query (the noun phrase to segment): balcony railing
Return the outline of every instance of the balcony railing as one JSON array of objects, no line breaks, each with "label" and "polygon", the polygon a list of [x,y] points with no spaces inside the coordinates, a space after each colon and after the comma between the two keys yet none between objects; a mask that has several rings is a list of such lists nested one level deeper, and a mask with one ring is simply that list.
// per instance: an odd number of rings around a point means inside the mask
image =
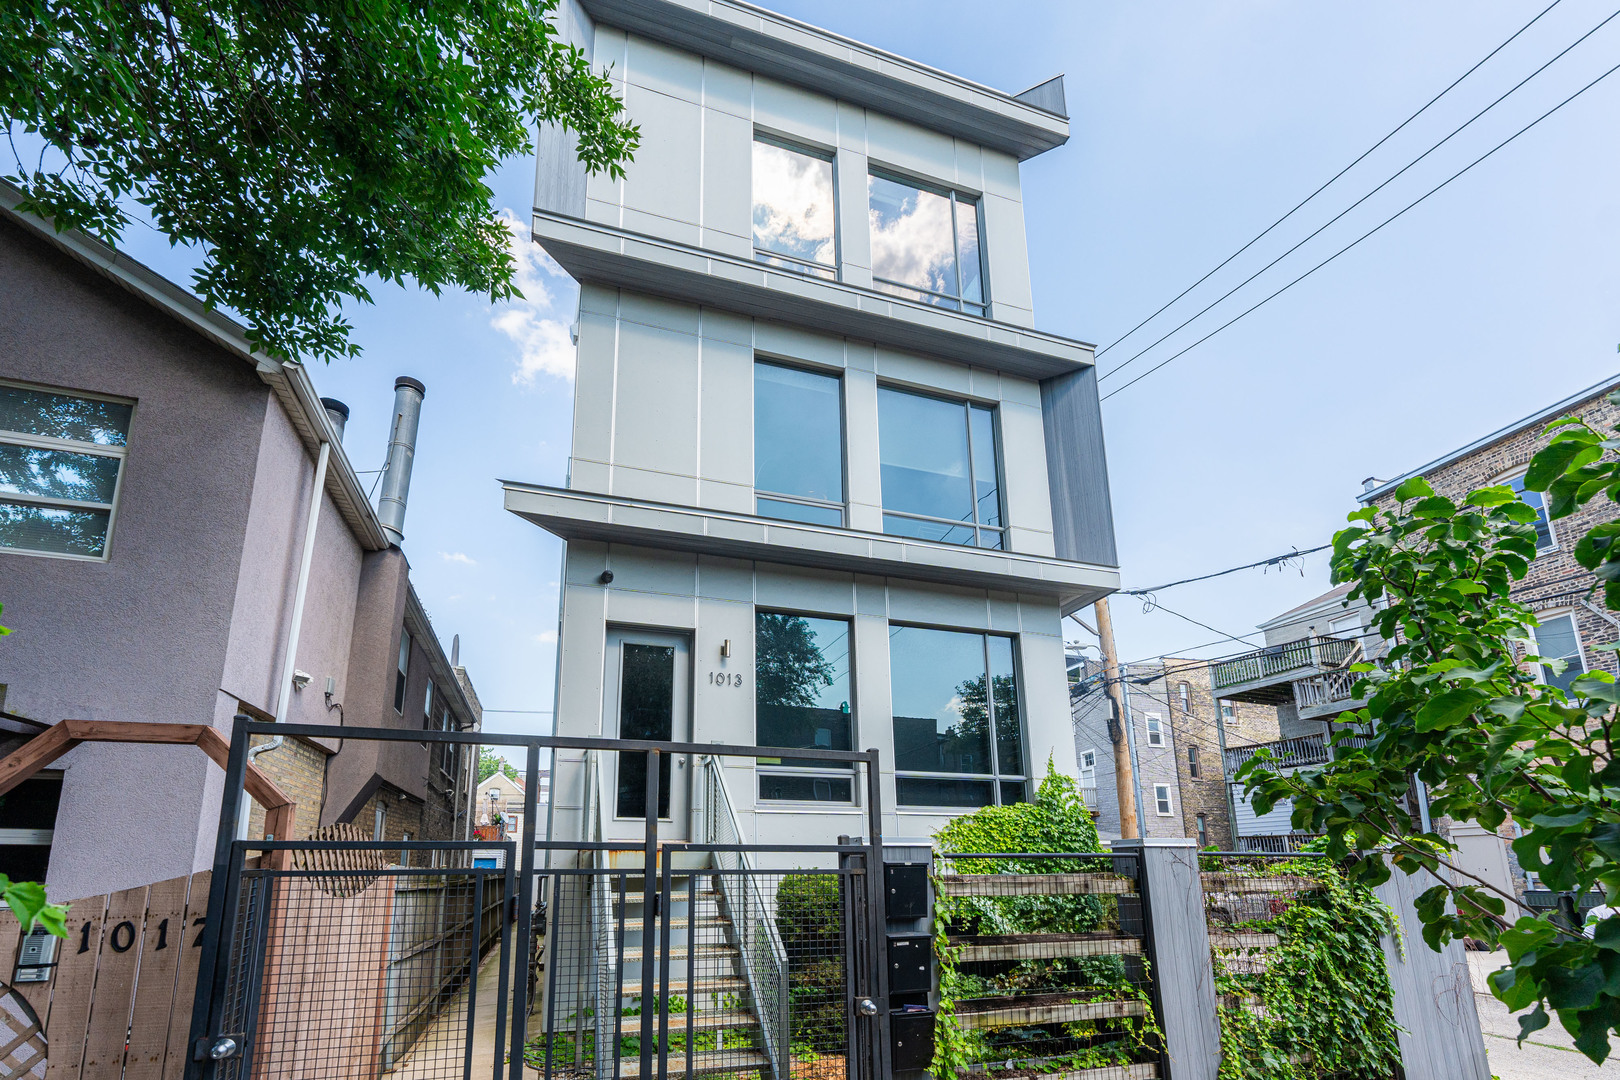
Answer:
[{"label": "balcony railing", "polygon": [[[1267,743],[1227,748],[1223,757],[1226,774],[1230,778],[1233,773],[1263,749],[1271,752],[1274,767],[1291,768],[1328,763],[1333,757],[1333,744],[1326,734],[1317,733]],[[1339,745],[1363,746],[1367,740],[1358,734],[1340,737]]]},{"label": "balcony railing", "polygon": [[1214,663],[1211,669],[1216,692],[1243,684],[1280,679],[1305,669],[1318,668],[1341,668],[1348,664],[1358,648],[1357,640],[1314,635],[1291,642],[1267,647]]},{"label": "balcony railing", "polygon": [[1325,706],[1338,702],[1346,702],[1352,699],[1354,686],[1361,677],[1361,673],[1341,669],[1299,680],[1294,683],[1295,703],[1301,709]]},{"label": "balcony railing", "polygon": [[1273,854],[1289,854],[1299,851],[1311,841],[1317,838],[1317,834],[1295,832],[1284,834],[1237,836],[1237,851]]}]

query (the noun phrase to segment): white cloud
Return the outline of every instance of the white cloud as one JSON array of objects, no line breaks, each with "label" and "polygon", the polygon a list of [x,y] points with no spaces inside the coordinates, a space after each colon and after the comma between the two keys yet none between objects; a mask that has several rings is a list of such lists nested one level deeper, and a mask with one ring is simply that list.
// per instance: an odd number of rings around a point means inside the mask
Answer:
[{"label": "white cloud", "polygon": [[575,350],[566,324],[550,316],[555,313],[554,286],[569,290],[574,287],[566,274],[531,238],[529,226],[510,210],[503,209],[499,215],[510,236],[510,246],[516,266],[514,282],[525,299],[498,305],[490,324],[518,345],[520,352],[511,380],[518,385],[531,385],[541,376],[572,379],[575,365]]},{"label": "white cloud", "polygon": [[547,630],[533,636],[537,643],[544,645],[556,644],[558,637],[558,633],[553,630]]},{"label": "white cloud", "polygon": [[469,566],[476,566],[477,562],[469,556],[461,552],[446,552],[442,551],[438,553],[444,561],[451,563],[457,563]]}]

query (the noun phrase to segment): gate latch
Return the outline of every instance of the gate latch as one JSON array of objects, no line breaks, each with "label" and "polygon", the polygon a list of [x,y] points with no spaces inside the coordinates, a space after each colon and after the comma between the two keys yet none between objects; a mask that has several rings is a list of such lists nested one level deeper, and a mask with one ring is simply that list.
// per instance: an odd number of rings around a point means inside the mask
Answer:
[{"label": "gate latch", "polygon": [[876,1016],[879,1010],[877,1004],[869,997],[857,998],[855,1005],[857,1013],[864,1017],[869,1017]]},{"label": "gate latch", "polygon": [[220,1035],[211,1039],[207,1037],[198,1039],[194,1047],[193,1058],[198,1061],[212,1060],[220,1061],[238,1057],[241,1052],[241,1044],[237,1037],[230,1035]]}]

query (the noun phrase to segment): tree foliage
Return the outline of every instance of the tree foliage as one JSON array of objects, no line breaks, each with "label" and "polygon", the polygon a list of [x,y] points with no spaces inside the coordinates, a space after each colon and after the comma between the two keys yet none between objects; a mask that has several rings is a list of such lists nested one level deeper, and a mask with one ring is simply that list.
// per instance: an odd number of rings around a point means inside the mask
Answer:
[{"label": "tree foliage", "polygon": [[789,615],[762,614],[758,617],[756,629],[756,679],[758,701],[777,707],[812,708],[817,706],[821,689],[833,685],[836,672],[819,647],[813,628],[805,618]]},{"label": "tree foliage", "polygon": [[[1382,666],[1361,665],[1355,695],[1369,704],[1344,719],[1371,731],[1365,747],[1338,743],[1332,764],[1286,776],[1274,771],[1265,753],[1240,770],[1258,814],[1291,798],[1294,828],[1328,834],[1327,851],[1337,859],[1384,850],[1402,870],[1439,872],[1450,879],[1419,896],[1418,912],[1431,947],[1466,934],[1505,946],[1511,964],[1491,977],[1492,992],[1521,1015],[1521,1038],[1549,1024],[1551,1009],[1587,1057],[1602,1063],[1620,1016],[1620,916],[1605,917],[1587,933],[1520,908],[1513,896],[1455,864],[1455,845],[1437,831],[1423,829],[1412,778],[1422,779],[1434,820],[1472,821],[1495,830],[1511,819],[1522,833],[1512,844],[1520,862],[1554,892],[1602,892],[1610,906],[1620,904],[1620,766],[1611,747],[1620,687],[1604,670],[1582,674],[1565,689],[1536,676],[1539,665],[1559,675],[1563,661],[1537,656],[1533,612],[1508,594],[1536,556],[1535,512],[1506,485],[1473,490],[1460,504],[1439,496],[1419,477],[1398,486],[1393,507],[1359,509],[1334,539],[1333,580],[1352,583],[1348,598],[1374,604],[1376,629],[1391,645]],[[1546,493],[1550,517],[1562,519],[1594,500],[1620,501],[1620,442],[1573,418],[1552,424],[1553,438],[1533,459],[1523,486]],[[1611,611],[1620,609],[1620,520],[1607,519],[1575,542],[1574,557],[1596,575],[1592,589]],[[1390,874],[1384,858],[1356,861],[1352,874],[1373,884]]]},{"label": "tree foliage", "polygon": [[[126,199],[138,203],[170,242],[201,245],[205,257],[193,284],[204,301],[241,312],[255,345],[297,360],[356,354],[339,307],[346,297],[369,302],[368,275],[395,284],[410,278],[433,293],[455,285],[501,300],[517,296],[507,231],[493,215],[484,178],[500,161],[530,149],[536,122],[557,123],[576,133],[579,161],[617,176],[640,141],[604,75],[594,71],[579,49],[561,41],[548,17],[557,0],[345,0],[341,3],[168,0],[20,0],[0,6],[0,114],[12,136],[13,162],[4,177],[25,192],[24,208],[115,243],[129,223]],[[37,156],[17,147],[18,131],[44,147]]]},{"label": "tree foliage", "polygon": [[480,747],[477,776],[477,783],[481,784],[499,771],[510,780],[520,781],[521,777],[517,768],[496,750],[486,746]]}]

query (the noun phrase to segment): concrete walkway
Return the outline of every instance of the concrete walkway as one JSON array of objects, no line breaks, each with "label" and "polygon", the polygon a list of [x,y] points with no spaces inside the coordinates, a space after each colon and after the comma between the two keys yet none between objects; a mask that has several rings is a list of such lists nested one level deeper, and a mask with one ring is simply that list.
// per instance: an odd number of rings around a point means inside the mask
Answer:
[{"label": "concrete walkway", "polygon": [[1468,952],[1470,971],[1491,1072],[1502,1080],[1594,1080],[1598,1078],[1620,1078],[1620,1055],[1613,1057],[1602,1066],[1595,1065],[1574,1047],[1573,1040],[1554,1017],[1552,1024],[1529,1037],[1521,1047],[1517,1045],[1519,1021],[1489,990],[1486,980],[1489,974],[1507,965],[1506,952]]},{"label": "concrete walkway", "polygon": [[[467,989],[463,988],[409,1053],[388,1076],[393,1080],[462,1080],[464,1067],[465,1027]],[[471,1080],[496,1080],[497,1046],[500,1050],[498,1061],[505,1063],[510,1027],[504,1032],[496,1032],[496,1007],[501,988],[499,949],[493,949],[480,967],[476,987]],[[525,1067],[524,1080],[537,1080],[539,1072]],[[503,1067],[497,1076],[502,1080],[508,1075]]]}]

